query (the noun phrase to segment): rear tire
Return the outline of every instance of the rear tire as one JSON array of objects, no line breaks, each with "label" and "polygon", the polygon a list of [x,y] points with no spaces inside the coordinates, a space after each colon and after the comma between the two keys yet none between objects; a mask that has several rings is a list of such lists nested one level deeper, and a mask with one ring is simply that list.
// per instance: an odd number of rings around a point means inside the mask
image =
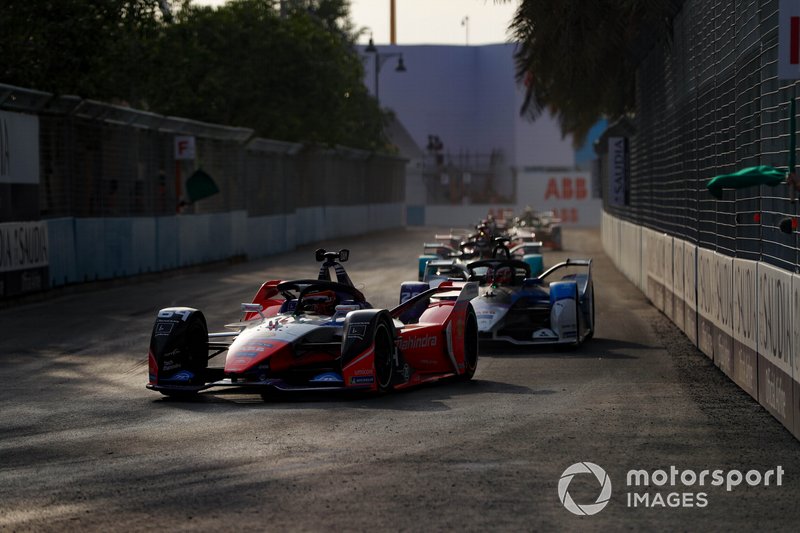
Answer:
[{"label": "rear tire", "polygon": [[477,320],[474,312],[470,304],[465,322],[464,339],[464,373],[459,375],[458,378],[461,381],[468,381],[472,379],[476,371],[479,357],[478,352],[478,348],[479,344]]},{"label": "rear tire", "polygon": [[388,327],[385,323],[381,321],[376,326],[374,333],[374,362],[376,381],[378,392],[383,393],[388,392],[392,387],[394,371],[394,343]]}]

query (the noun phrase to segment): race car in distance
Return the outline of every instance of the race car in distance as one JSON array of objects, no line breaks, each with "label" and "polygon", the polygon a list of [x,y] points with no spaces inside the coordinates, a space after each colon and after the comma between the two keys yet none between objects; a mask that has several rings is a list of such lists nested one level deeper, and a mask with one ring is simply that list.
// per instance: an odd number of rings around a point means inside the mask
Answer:
[{"label": "race car in distance", "polygon": [[594,298],[591,260],[568,260],[552,267],[538,277],[530,277],[529,264],[508,257],[473,262],[468,265],[471,281],[477,281],[481,284],[480,296],[472,301],[478,320],[479,335],[482,340],[506,341],[515,344],[561,344],[577,346],[594,336],[595,321]]},{"label": "race car in distance", "polygon": [[[477,283],[446,282],[418,294],[391,310],[373,308],[351,281],[341,263],[348,259],[349,251],[329,252],[321,249],[316,252],[317,261],[323,262],[317,279],[277,280],[264,282],[251,303],[240,304],[244,315],[239,322],[225,326],[232,331],[209,334],[203,312],[189,307],[169,307],[158,312],[152,332],[149,353],[149,380],[146,387],[168,396],[186,397],[211,387],[225,387],[244,392],[259,391],[267,399],[268,393],[277,390],[311,391],[356,390],[380,392],[403,388],[448,377],[470,380],[476,370],[478,357],[477,319],[469,302],[478,295]],[[208,361],[225,352],[224,368],[208,368]]]},{"label": "race car in distance", "polygon": [[563,250],[561,226],[561,220],[555,217],[554,211],[535,212],[529,205],[520,216],[514,218],[513,226],[509,231],[510,236],[514,239],[529,240],[534,239],[542,242],[544,247],[553,250]]},{"label": "race car in distance", "polygon": [[468,281],[469,273],[466,263],[459,259],[452,258],[450,259],[431,259],[426,263],[421,282],[422,281],[430,288],[438,287],[438,285],[445,281],[450,281],[459,280]]}]

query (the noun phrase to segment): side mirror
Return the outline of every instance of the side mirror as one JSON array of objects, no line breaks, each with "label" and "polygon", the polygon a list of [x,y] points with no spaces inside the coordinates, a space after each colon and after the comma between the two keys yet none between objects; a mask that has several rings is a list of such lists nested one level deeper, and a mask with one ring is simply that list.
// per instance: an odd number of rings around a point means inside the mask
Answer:
[{"label": "side mirror", "polygon": [[339,251],[339,261],[341,262],[345,262],[348,260],[349,256],[349,249],[343,249]]}]

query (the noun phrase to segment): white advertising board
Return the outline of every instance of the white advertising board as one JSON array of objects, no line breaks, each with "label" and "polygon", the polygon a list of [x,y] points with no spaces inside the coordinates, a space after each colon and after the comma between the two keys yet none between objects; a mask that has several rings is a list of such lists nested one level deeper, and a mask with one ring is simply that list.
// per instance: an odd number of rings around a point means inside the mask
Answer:
[{"label": "white advertising board", "polygon": [[0,183],[27,184],[38,184],[40,180],[39,173],[39,121],[37,116],[0,111]]},{"label": "white advertising board", "polygon": [[562,225],[579,227],[596,226],[600,224],[602,208],[602,200],[594,196],[591,189],[592,183],[589,173],[564,172],[560,173],[532,172],[523,171],[519,173],[517,180],[517,198],[518,210],[528,205],[539,211],[553,211],[556,217],[561,220]]},{"label": "white advertising board", "polygon": [[791,339],[794,326],[792,322],[792,274],[759,261],[757,268],[757,312],[758,320],[757,325],[758,353],[788,375],[792,375]]},{"label": "white advertising board", "polygon": [[733,259],[733,281],[734,285],[733,300],[733,333],[734,339],[752,350],[757,350],[757,320],[756,280],[757,262],[741,259]]}]

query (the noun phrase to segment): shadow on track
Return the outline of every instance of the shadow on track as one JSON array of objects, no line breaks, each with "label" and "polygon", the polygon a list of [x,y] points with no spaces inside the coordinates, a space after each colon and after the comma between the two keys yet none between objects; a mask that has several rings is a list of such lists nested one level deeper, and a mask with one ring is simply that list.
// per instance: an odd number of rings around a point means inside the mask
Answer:
[{"label": "shadow on track", "polygon": [[489,380],[475,379],[468,382],[459,382],[444,380],[437,383],[424,384],[413,388],[379,395],[369,393],[349,391],[335,392],[271,392],[263,399],[258,392],[207,391],[199,393],[195,398],[183,399],[165,397],[152,399],[153,406],[182,408],[189,411],[200,412],[207,409],[211,403],[215,410],[222,406],[246,406],[262,409],[280,410],[299,409],[316,409],[385,410],[429,412],[451,410],[444,401],[468,395],[485,394],[536,395],[554,394],[555,390],[534,390],[527,387]]},{"label": "shadow on track", "polygon": [[595,338],[577,348],[551,345],[529,345],[523,346],[500,342],[482,341],[480,348],[480,355],[498,358],[515,358],[520,357],[543,358],[578,359],[584,358],[589,359],[636,359],[640,357],[631,353],[643,350],[655,350],[660,348],[623,340]]}]

